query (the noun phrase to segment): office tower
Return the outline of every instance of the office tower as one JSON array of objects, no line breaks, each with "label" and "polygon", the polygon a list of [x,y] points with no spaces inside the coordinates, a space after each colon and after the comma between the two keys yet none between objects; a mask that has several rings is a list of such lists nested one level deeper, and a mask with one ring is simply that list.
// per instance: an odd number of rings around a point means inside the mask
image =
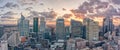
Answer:
[{"label": "office tower", "polygon": [[20,33],[20,36],[23,36],[28,37],[29,35],[29,20],[25,19],[25,18],[21,13],[21,17],[18,21],[18,29]]},{"label": "office tower", "polygon": [[98,40],[99,27],[98,22],[93,21],[92,19],[86,18],[83,20],[83,22],[86,27],[86,39],[91,41],[94,40]]},{"label": "office tower", "polygon": [[103,33],[100,33],[100,36],[104,36],[104,34],[110,31],[111,33],[113,31],[114,27],[114,26],[113,22],[112,17],[108,16],[104,18],[103,21],[103,25],[101,31]]},{"label": "office tower", "polygon": [[38,33],[38,17],[34,17],[33,20],[33,32]]},{"label": "office tower", "polygon": [[71,37],[75,38],[76,37],[82,37],[82,31],[81,30],[82,26],[82,22],[71,19],[71,23],[70,21],[71,25],[70,28],[71,26]]},{"label": "office tower", "polygon": [[15,31],[16,32],[11,32],[12,34],[8,39],[8,44],[13,47],[18,46],[20,44],[20,40],[19,37],[20,37],[19,33]]},{"label": "office tower", "polygon": [[3,33],[4,27],[5,26],[0,25],[0,38],[3,36],[4,32]]},{"label": "office tower", "polygon": [[44,39],[48,39],[50,42],[51,36],[51,29],[50,28],[46,28],[44,34],[43,32],[43,37]]},{"label": "office tower", "polygon": [[86,39],[86,27],[87,26],[83,25],[81,31],[82,29],[82,34],[83,34],[82,38],[85,39]]},{"label": "office tower", "polygon": [[66,26],[65,29],[66,38],[69,39],[70,37],[70,26]]},{"label": "office tower", "polygon": [[116,36],[120,36],[120,24],[116,29]]},{"label": "office tower", "polygon": [[8,50],[8,44],[6,40],[2,40],[0,43],[0,50]]},{"label": "office tower", "polygon": [[41,32],[45,31],[46,27],[46,22],[44,17],[40,17],[40,32],[43,31]]},{"label": "office tower", "polygon": [[57,39],[65,39],[65,30],[64,19],[62,17],[58,17],[60,18],[57,18],[56,25],[56,35]]}]

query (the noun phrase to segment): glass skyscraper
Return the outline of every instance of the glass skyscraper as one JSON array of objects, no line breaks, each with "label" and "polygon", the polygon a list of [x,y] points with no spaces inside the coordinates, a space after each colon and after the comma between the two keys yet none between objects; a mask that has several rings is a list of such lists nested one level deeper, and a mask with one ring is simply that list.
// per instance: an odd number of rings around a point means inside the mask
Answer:
[{"label": "glass skyscraper", "polygon": [[33,20],[33,32],[38,33],[38,17],[34,17]]}]

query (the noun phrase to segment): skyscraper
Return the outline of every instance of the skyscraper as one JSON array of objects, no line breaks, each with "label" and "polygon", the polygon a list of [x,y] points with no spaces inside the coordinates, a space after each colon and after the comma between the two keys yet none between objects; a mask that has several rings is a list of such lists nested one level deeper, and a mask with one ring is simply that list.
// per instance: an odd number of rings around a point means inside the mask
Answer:
[{"label": "skyscraper", "polygon": [[86,39],[91,41],[94,40],[98,40],[98,37],[99,33],[98,35],[99,31],[99,27],[98,22],[93,21],[92,19],[86,18],[83,20],[83,22],[86,27]]},{"label": "skyscraper", "polygon": [[33,20],[33,32],[38,33],[38,17],[34,17]]},{"label": "skyscraper", "polygon": [[71,37],[82,37],[82,33],[81,29],[82,25],[82,22],[71,19],[71,23],[70,21],[71,25]]},{"label": "skyscraper", "polygon": [[57,18],[56,25],[56,35],[57,39],[65,39],[65,30],[64,19],[62,17],[58,17],[60,18]]},{"label": "skyscraper", "polygon": [[40,17],[40,31],[45,31],[46,27],[46,22],[44,17]]},{"label": "skyscraper", "polygon": [[29,35],[29,20],[25,19],[25,18],[21,13],[21,17],[18,21],[18,29],[20,33],[20,36],[24,36],[28,37]]},{"label": "skyscraper", "polygon": [[4,33],[3,31],[4,27],[5,26],[0,25],[0,39]]},{"label": "skyscraper", "polygon": [[103,21],[103,25],[101,31],[102,33],[99,34],[99,36],[104,36],[104,34],[110,31],[111,33],[113,31],[114,27],[114,26],[113,22],[112,17],[108,16],[104,18]]},{"label": "skyscraper", "polygon": [[120,24],[116,29],[116,35],[119,36],[120,36]]}]

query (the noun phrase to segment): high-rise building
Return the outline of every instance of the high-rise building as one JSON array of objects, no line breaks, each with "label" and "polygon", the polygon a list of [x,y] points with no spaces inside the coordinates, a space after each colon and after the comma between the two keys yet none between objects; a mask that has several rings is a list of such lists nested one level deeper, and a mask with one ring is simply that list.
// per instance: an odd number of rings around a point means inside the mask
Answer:
[{"label": "high-rise building", "polygon": [[33,20],[33,32],[38,33],[38,17],[34,17]]},{"label": "high-rise building", "polygon": [[70,26],[66,26],[65,29],[66,39],[69,39],[70,37]]},{"label": "high-rise building", "polygon": [[25,19],[25,18],[21,13],[21,17],[18,21],[18,29],[20,33],[20,36],[23,36],[28,37],[29,35],[29,20]]},{"label": "high-rise building", "polygon": [[71,37],[82,37],[82,31],[81,30],[82,26],[82,22],[71,19],[71,23],[70,21],[71,25],[70,28],[71,26]]},{"label": "high-rise building", "polygon": [[91,41],[94,40],[98,40],[99,31],[99,27],[98,22],[93,21],[92,19],[86,18],[83,20],[83,22],[86,27],[86,39]]},{"label": "high-rise building", "polygon": [[56,35],[57,39],[65,39],[65,30],[64,19],[62,17],[58,17],[60,18],[57,18],[56,25]]},{"label": "high-rise building", "polygon": [[104,34],[110,31],[111,33],[114,29],[114,26],[113,21],[111,17],[107,16],[107,17],[103,19],[103,25],[101,31],[102,33],[99,34],[99,36],[104,36]]},{"label": "high-rise building", "polygon": [[120,36],[120,24],[116,29],[116,35],[119,36]]},{"label": "high-rise building", "polygon": [[6,40],[2,40],[0,43],[0,50],[8,50],[8,44]]},{"label": "high-rise building", "polygon": [[4,30],[4,26],[0,25],[0,39],[4,33],[3,30]]},{"label": "high-rise building", "polygon": [[46,27],[46,22],[44,17],[40,17],[40,32],[43,31],[45,31]]}]

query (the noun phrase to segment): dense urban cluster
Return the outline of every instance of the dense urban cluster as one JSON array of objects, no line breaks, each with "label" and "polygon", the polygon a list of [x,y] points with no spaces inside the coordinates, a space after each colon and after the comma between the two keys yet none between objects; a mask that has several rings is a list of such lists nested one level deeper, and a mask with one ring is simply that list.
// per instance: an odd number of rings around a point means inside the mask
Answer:
[{"label": "dense urban cluster", "polygon": [[46,23],[46,19],[43,17],[37,18],[39,17],[33,17],[33,21],[32,26],[30,23],[28,19],[26,19],[21,13],[21,18],[17,21],[17,25],[0,25],[0,50],[120,50],[120,25],[118,26],[114,26],[112,19],[110,16],[104,18],[103,21],[103,25],[101,26],[99,26],[99,23],[89,18],[88,17],[84,18],[82,22],[80,21],[74,20],[76,19],[71,19],[70,24],[70,26],[65,26],[64,20],[65,21],[63,17],[58,17],[56,20],[56,25],[51,26],[47,26]]}]

